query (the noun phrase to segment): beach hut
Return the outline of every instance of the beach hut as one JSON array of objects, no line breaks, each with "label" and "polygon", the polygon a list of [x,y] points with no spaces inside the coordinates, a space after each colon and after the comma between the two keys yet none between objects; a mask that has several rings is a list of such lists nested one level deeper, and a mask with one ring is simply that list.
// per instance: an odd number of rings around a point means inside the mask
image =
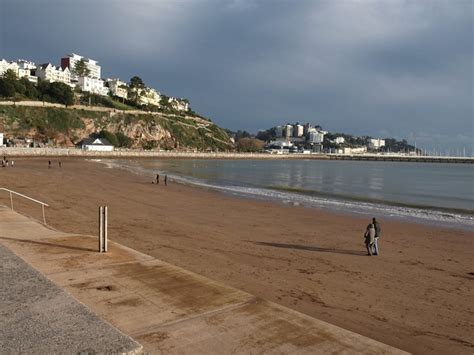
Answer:
[{"label": "beach hut", "polygon": [[83,150],[90,151],[113,151],[114,147],[107,139],[103,138],[87,138],[82,141],[81,147]]}]

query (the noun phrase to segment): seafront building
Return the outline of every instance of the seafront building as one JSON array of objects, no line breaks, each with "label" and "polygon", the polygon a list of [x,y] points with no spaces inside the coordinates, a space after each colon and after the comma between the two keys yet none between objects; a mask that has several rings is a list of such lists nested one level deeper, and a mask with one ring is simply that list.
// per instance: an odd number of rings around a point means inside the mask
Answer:
[{"label": "seafront building", "polygon": [[0,76],[4,74],[8,70],[12,70],[16,74],[18,78],[26,77],[30,81],[37,84],[38,78],[32,74],[36,68],[35,63],[21,59],[14,61],[9,62],[4,59],[0,60]]},{"label": "seafront building", "polygon": [[[73,87],[79,87],[81,91],[104,96],[111,95],[123,99],[129,99],[129,86],[118,78],[114,79],[101,80],[101,73],[102,69],[97,60],[92,59],[73,53],[72,53],[60,59],[60,66],[57,67],[51,63],[45,63],[37,66],[34,62],[21,59],[14,61],[8,61],[5,59],[0,60],[0,77],[8,70],[12,70],[19,78],[27,77],[30,82],[37,83],[39,79],[51,82],[61,82]],[[156,89],[149,87],[142,89],[136,88],[135,90],[138,103],[144,106],[155,106],[160,107],[165,106],[173,109],[177,111],[189,111],[190,109],[188,100],[174,97],[168,97],[166,102],[162,102],[163,97]],[[89,72],[86,76],[79,76],[74,72],[76,65],[80,61],[84,62]]]},{"label": "seafront building", "polygon": [[111,96],[115,96],[124,99],[128,99],[128,88],[127,84],[119,79],[110,79],[110,78],[105,80],[106,84],[109,88]]},{"label": "seafront building", "polygon": [[68,68],[72,75],[72,80],[78,80],[78,78],[74,71],[76,64],[82,60],[86,65],[89,71],[88,77],[99,79],[101,78],[101,68],[98,64],[98,61],[88,58],[72,53],[61,59],[61,68],[63,69]]},{"label": "seafront building", "polygon": [[50,82],[61,82],[70,85],[71,83],[71,74],[68,68],[63,69],[55,66],[50,63],[47,63],[40,65],[36,68],[35,72],[35,76],[43,80]]},{"label": "seafront building", "polygon": [[385,146],[385,140],[383,139],[370,139],[368,143],[369,150],[370,149],[378,149],[384,146]]},{"label": "seafront building", "polygon": [[107,96],[110,89],[104,86],[104,81],[101,79],[94,78],[85,76],[80,76],[82,77],[78,77],[78,80],[76,86],[80,87],[83,92],[87,92],[100,95],[103,96]]}]

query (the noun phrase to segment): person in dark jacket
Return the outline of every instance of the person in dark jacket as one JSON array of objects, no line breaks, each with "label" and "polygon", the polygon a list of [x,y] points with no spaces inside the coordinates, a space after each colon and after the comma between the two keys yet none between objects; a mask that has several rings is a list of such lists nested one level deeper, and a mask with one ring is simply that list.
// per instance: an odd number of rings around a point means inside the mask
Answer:
[{"label": "person in dark jacket", "polygon": [[378,241],[381,235],[381,230],[380,223],[376,220],[375,216],[372,220],[372,224],[374,225],[375,232],[375,236],[373,246],[373,255],[377,255],[379,254]]},{"label": "person in dark jacket", "polygon": [[375,237],[375,229],[373,224],[371,222],[367,227],[364,236],[364,240],[367,250],[367,255],[371,256]]}]

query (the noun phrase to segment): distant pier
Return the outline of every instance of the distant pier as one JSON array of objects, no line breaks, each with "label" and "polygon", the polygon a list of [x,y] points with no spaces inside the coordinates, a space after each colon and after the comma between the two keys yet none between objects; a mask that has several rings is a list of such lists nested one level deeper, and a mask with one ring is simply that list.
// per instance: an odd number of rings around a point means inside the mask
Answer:
[{"label": "distant pier", "polygon": [[474,164],[474,158],[470,157],[458,157],[436,156],[413,156],[391,155],[370,155],[366,154],[352,155],[337,155],[328,154],[327,157],[331,160],[346,160],[369,161],[379,161],[402,162],[410,162],[433,163],[447,163],[470,164]]}]

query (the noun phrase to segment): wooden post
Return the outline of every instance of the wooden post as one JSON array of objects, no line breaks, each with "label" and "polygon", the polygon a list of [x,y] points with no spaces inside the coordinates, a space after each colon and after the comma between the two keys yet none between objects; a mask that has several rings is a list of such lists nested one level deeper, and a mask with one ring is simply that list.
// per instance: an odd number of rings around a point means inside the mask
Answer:
[{"label": "wooden post", "polygon": [[11,209],[14,210],[13,205],[12,193],[10,190],[10,197],[11,205]]},{"label": "wooden post", "polygon": [[99,208],[99,242],[98,249],[99,253],[102,252],[103,246],[103,208],[101,205]]},{"label": "wooden post", "polygon": [[106,206],[104,206],[104,228],[103,226],[104,232],[103,251],[103,252],[107,252],[107,246],[108,232],[108,207]]},{"label": "wooden post", "polygon": [[107,252],[108,244],[107,246],[108,227],[107,229],[108,219],[108,210],[107,206],[100,206],[99,209],[99,244],[98,248],[100,253],[103,252]]}]

